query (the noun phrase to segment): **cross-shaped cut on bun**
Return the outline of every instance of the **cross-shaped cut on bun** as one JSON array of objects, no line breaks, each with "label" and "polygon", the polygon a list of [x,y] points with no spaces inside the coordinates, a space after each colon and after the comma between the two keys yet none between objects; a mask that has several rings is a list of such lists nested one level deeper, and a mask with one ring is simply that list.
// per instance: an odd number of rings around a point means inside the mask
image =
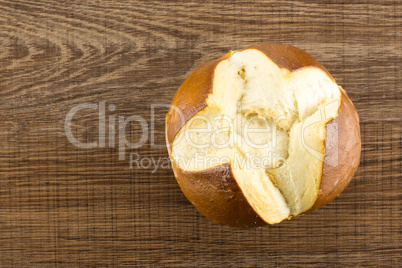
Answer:
[{"label": "cross-shaped cut on bun", "polygon": [[216,60],[203,65],[191,74],[177,91],[166,119],[166,141],[175,176],[184,194],[203,215],[220,224],[241,227],[250,227],[276,223],[321,207],[334,198],[345,188],[352,178],[359,164],[361,146],[358,114],[346,93],[337,83],[325,68],[305,52],[290,45],[278,44],[262,44],[231,52]]}]

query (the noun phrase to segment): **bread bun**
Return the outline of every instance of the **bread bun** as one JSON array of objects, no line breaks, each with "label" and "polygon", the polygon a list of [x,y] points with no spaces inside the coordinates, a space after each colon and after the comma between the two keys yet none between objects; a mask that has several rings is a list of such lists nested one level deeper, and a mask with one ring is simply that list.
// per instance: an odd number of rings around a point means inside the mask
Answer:
[{"label": "bread bun", "polygon": [[334,79],[325,68],[307,53],[290,45],[266,43],[231,52],[198,68],[183,83],[175,95],[166,118],[166,140],[174,174],[184,194],[200,213],[219,224],[238,227],[251,227],[278,223],[286,219],[320,208],[341,193],[351,180],[359,164],[361,147],[359,119],[353,104],[343,89],[335,83]]}]

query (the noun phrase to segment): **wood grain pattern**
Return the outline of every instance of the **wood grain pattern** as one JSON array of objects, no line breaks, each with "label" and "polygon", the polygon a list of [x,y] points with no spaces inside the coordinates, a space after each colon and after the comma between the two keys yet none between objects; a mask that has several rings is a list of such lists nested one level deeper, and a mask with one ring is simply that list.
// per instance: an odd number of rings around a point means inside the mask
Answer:
[{"label": "wood grain pattern", "polygon": [[[94,1],[0,0],[0,266],[5,267],[73,267],[160,266],[183,267],[253,267],[290,266],[294,267],[401,266],[401,247],[402,99],[401,95],[402,7],[400,1],[201,1]],[[182,194],[169,168],[148,169],[130,168],[128,153],[137,153],[143,157],[167,158],[166,148],[155,148],[149,139],[141,149],[127,149],[125,161],[119,160],[117,148],[77,148],[68,141],[64,129],[64,121],[70,109],[79,104],[104,102],[117,106],[114,112],[107,111],[107,115],[124,116],[140,115],[150,123],[152,103],[169,103],[180,84],[196,67],[229,51],[263,42],[280,42],[292,44],[306,51],[320,61],[346,90],[358,110],[361,122],[362,142],[361,164],[352,182],[343,193],[327,206],[315,212],[276,226],[245,230],[219,226],[200,215]],[[87,109],[74,117],[72,129],[77,140],[90,142],[98,140],[98,113]],[[155,113],[155,144],[164,144],[164,119],[167,109],[158,109]],[[132,123],[127,126],[127,140],[137,141],[141,133],[140,125]]]}]

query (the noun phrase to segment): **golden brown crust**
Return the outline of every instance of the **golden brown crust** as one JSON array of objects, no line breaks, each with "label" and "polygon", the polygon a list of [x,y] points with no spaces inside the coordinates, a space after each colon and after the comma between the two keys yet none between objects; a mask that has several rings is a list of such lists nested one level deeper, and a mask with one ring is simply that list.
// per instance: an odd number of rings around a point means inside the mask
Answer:
[{"label": "golden brown crust", "polygon": [[245,198],[234,177],[229,164],[225,164],[201,171],[185,171],[181,169],[174,162],[172,166],[179,185],[185,195],[201,214],[219,224],[235,227],[240,227],[244,228],[261,226],[266,224],[256,213]]},{"label": "golden brown crust", "polygon": [[361,143],[359,121],[357,112],[352,102],[344,90],[340,87],[342,94],[342,102],[338,116],[334,119],[327,123],[326,127],[327,131],[327,135],[325,141],[326,152],[323,167],[323,173],[318,197],[314,205],[309,211],[317,209],[323,206],[332,200],[342,192],[352,179],[359,165],[360,161]]},{"label": "golden brown crust", "polygon": [[[244,196],[234,177],[229,164],[223,165],[200,171],[185,171],[179,168],[176,164],[172,163],[173,170],[176,178],[183,192],[192,204],[206,217],[220,224],[238,227],[252,227],[261,226],[266,224],[252,208]],[[325,140],[327,153],[325,157],[323,168],[323,176],[317,201],[311,210],[317,209],[333,199],[347,186],[358,166],[360,154],[360,134],[357,113],[346,93],[342,90],[342,102],[339,116],[327,124],[327,139]],[[230,57],[231,53],[227,53],[219,59],[212,61],[201,66],[188,77],[180,87],[174,97],[169,111],[166,118],[166,139],[169,155],[171,154],[170,146],[176,135],[184,124],[199,111],[206,107],[206,99],[212,91],[215,68],[221,61]],[[333,79],[327,70],[311,56],[305,52],[293,46],[282,44],[270,44],[265,43],[240,50],[253,49],[259,50],[265,54],[280,67],[293,71],[311,66],[322,69]],[[333,129],[328,126],[333,124],[338,125],[339,129],[339,164],[336,168],[326,164],[334,157],[334,151],[331,150]],[[350,133],[350,128],[354,128],[354,133]]]}]

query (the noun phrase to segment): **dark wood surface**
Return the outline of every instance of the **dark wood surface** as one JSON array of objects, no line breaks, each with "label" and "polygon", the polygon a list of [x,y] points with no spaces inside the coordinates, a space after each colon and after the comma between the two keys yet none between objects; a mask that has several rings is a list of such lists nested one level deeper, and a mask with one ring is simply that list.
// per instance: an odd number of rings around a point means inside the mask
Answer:
[{"label": "dark wood surface", "polygon": [[[0,265],[4,267],[71,267],[162,266],[185,267],[260,267],[283,266],[310,267],[379,266],[401,266],[401,200],[402,92],[401,88],[402,20],[402,5],[400,1],[119,1],[100,1],[0,0]],[[167,152],[163,146],[153,146],[149,137],[145,145],[137,149],[126,148],[125,160],[119,160],[118,148],[109,148],[107,138],[105,148],[77,148],[66,137],[64,123],[69,110],[79,104],[104,102],[115,105],[115,111],[106,111],[107,116],[140,116],[150,124],[152,104],[169,104],[179,85],[196,67],[229,51],[262,42],[284,42],[304,49],[324,65],[347,91],[358,111],[361,120],[362,148],[361,164],[352,182],[340,196],[324,208],[299,218],[273,226],[247,230],[219,226],[200,215],[182,194],[170,169],[166,165],[157,169],[129,168],[129,153],[137,153],[144,159],[166,160]],[[98,141],[98,111],[87,109],[75,114],[71,130],[78,141]],[[155,144],[164,145],[164,119],[167,109],[155,109]],[[134,142],[139,140],[141,132],[139,122],[126,125],[127,140]]]}]

